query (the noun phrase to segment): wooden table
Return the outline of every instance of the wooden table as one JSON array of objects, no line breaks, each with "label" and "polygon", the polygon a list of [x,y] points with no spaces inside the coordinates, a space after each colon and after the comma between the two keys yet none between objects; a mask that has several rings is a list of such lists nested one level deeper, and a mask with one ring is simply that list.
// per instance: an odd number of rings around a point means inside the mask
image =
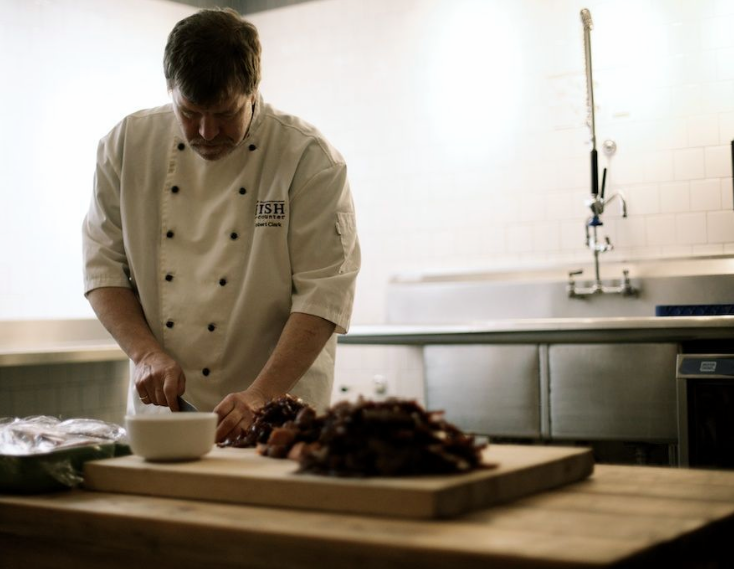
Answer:
[{"label": "wooden table", "polygon": [[416,521],[235,505],[76,490],[37,496],[0,496],[0,567],[44,568],[184,568],[205,567],[384,569],[399,568],[595,567],[694,567],[734,567],[734,471],[714,471],[624,466],[598,465],[591,479],[449,520]]}]

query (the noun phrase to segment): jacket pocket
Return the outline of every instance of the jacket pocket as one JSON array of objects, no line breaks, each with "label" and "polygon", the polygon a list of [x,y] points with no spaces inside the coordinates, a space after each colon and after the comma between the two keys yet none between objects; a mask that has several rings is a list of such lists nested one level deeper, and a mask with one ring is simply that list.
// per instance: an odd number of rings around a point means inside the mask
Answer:
[{"label": "jacket pocket", "polygon": [[360,251],[358,243],[356,225],[356,218],[355,213],[337,212],[336,230],[340,237],[343,256],[343,261],[339,269],[339,273],[349,272],[358,270],[360,266]]}]

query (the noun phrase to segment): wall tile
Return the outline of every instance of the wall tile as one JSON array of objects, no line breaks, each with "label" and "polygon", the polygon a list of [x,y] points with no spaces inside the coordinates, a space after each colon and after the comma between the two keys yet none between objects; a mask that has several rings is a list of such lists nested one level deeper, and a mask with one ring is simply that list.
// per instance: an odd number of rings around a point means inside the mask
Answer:
[{"label": "wall tile", "polygon": [[637,216],[621,220],[618,224],[618,233],[617,242],[615,246],[623,248],[633,248],[637,246],[645,246],[648,242],[646,217],[635,217]]},{"label": "wall tile", "polygon": [[671,102],[671,114],[678,116],[686,116],[700,113],[702,108],[702,96],[700,84],[685,84],[671,88],[670,92]]},{"label": "wall tile", "polygon": [[646,217],[646,231],[647,243],[650,245],[671,245],[676,243],[676,224],[674,215],[657,215]]},{"label": "wall tile", "polygon": [[16,416],[15,412],[15,408],[14,393],[12,390],[4,390],[3,393],[3,397],[0,398],[0,421],[4,418],[12,418]]},{"label": "wall tile", "polygon": [[720,133],[719,144],[730,144],[734,139],[734,113],[730,112],[731,113],[722,113],[719,115],[720,121]]},{"label": "wall tile", "polygon": [[565,221],[560,224],[559,233],[559,248],[566,251],[573,251],[578,249],[584,247],[584,225],[583,221],[577,222]]},{"label": "wall tile", "polygon": [[687,213],[685,214],[680,214],[676,216],[676,239],[679,244],[687,244],[694,245],[707,243],[707,236],[706,213]]},{"label": "wall tile", "polygon": [[660,209],[661,213],[684,212],[690,210],[690,194],[688,181],[680,183],[660,184]]},{"label": "wall tile", "polygon": [[546,223],[544,224],[534,225],[532,229],[533,247],[533,251],[537,252],[548,251],[557,251],[560,247],[560,226],[556,223]]},{"label": "wall tile", "polygon": [[731,146],[718,146],[705,149],[705,164],[706,176],[710,178],[719,177],[727,177],[732,175],[731,154]]},{"label": "wall tile", "polygon": [[718,79],[723,80],[729,80],[734,79],[734,48],[725,48],[727,49],[722,49],[717,52],[718,75]]},{"label": "wall tile", "polygon": [[522,252],[528,252],[533,251],[533,239],[532,226],[527,225],[523,226],[516,226],[507,227],[506,232],[507,247],[508,251],[515,253]]},{"label": "wall tile", "polygon": [[720,181],[722,210],[727,211],[734,209],[734,187],[732,182],[732,178],[722,178]]},{"label": "wall tile", "polygon": [[[590,187],[589,132],[586,126],[585,83],[577,6],[573,2],[540,0],[404,0],[341,0],[337,2],[311,2],[251,15],[264,43],[263,95],[278,107],[316,123],[346,154],[358,212],[364,257],[353,321],[357,323],[377,323],[384,318],[384,289],[394,272],[470,266],[490,268],[503,264],[589,259],[582,240]],[[617,255],[651,257],[683,251],[693,254],[713,249],[733,252],[725,221],[733,209],[730,146],[734,134],[734,4],[733,0],[602,0],[591,5],[596,25],[593,37],[600,167],[608,167],[608,192],[623,191],[628,198],[630,218],[621,220],[613,203],[605,215],[606,228],[613,237]],[[82,153],[92,161],[97,138],[128,111],[165,102],[165,92],[151,101],[151,86],[160,80],[160,70],[146,64],[143,81],[109,97],[98,95],[143,62],[157,61],[171,24],[194,8],[157,2],[155,25],[140,28],[135,12],[143,0],[100,3],[97,58],[57,76],[56,94],[73,93],[90,66],[103,75],[88,88],[103,107],[90,109],[92,133],[83,133],[90,147]],[[0,318],[47,316],[89,317],[91,313],[78,291],[77,229],[71,227],[49,254],[47,240],[40,237],[21,252],[0,260]],[[67,31],[88,34],[89,8],[70,0],[47,3],[14,3],[12,11],[27,27],[10,30],[0,22],[0,38],[9,37],[18,45],[30,45],[29,26],[37,27],[37,36],[58,40],[64,29],[52,17],[63,12]],[[72,156],[74,175],[61,191],[41,190],[52,186],[45,177],[22,178],[28,196],[44,195],[51,208],[48,227],[55,228],[56,210],[84,212],[90,192],[71,182],[88,169]],[[40,48],[22,54],[21,65],[48,70],[54,59],[37,60],[44,50]],[[23,214],[0,227],[0,242],[23,234]],[[54,269],[69,275],[52,294],[37,289]],[[680,215],[706,213],[707,245],[700,242],[701,216],[685,231]],[[461,219],[445,215],[451,198],[473,204]],[[139,37],[134,50],[123,53],[114,46],[134,28]],[[36,198],[13,195],[15,211],[35,212]],[[58,267],[16,267],[41,255],[58,259]],[[618,152],[609,159],[600,149],[606,138],[617,142]],[[74,43],[57,42],[60,56],[70,62]],[[29,156],[47,152],[43,135]],[[486,18],[487,6],[500,11],[504,20]],[[476,30],[502,21],[505,25],[489,34]],[[29,132],[44,132],[47,123],[41,119]],[[72,404],[60,390],[58,406]],[[59,168],[72,162],[59,154]],[[112,51],[119,65],[107,65]],[[486,53],[503,53],[503,58],[487,57]]]},{"label": "wall tile", "polygon": [[[609,174],[613,185],[619,184],[623,187],[632,184],[639,184],[652,180],[649,176],[648,167],[644,153],[638,153],[633,156],[629,156],[621,157],[613,163],[614,168],[610,168]],[[659,178],[654,180],[659,181]]]},{"label": "wall tile", "polygon": [[661,212],[661,206],[660,189],[658,185],[650,184],[635,185],[625,188],[624,192],[627,202],[629,215],[637,215],[656,214]]},{"label": "wall tile", "polygon": [[698,2],[691,2],[687,0],[650,0],[656,15],[660,18],[662,22],[675,26],[683,22],[697,17],[700,9]]},{"label": "wall tile", "polygon": [[701,21],[701,31],[702,49],[707,50],[712,50],[734,46],[734,40],[730,31],[734,28],[734,19],[730,16],[719,16],[707,18]]},{"label": "wall tile", "polygon": [[734,0],[714,0],[714,11],[715,15],[720,16],[729,16],[734,15]]},{"label": "wall tile", "polygon": [[40,414],[42,413],[37,404],[37,390],[33,388],[27,388],[14,391],[13,396],[14,403],[13,416],[22,418]]},{"label": "wall tile", "polygon": [[128,362],[96,362],[25,366],[0,368],[0,400],[12,401],[12,405],[4,405],[9,416],[22,417],[39,414],[63,418],[84,417],[101,419],[105,417],[114,417],[117,424],[122,424],[125,410],[128,376]]},{"label": "wall tile", "polygon": [[734,108],[734,81],[728,80],[703,84],[703,112],[731,112]]},{"label": "wall tile", "polygon": [[58,410],[59,416],[65,419],[81,415],[83,406],[82,403],[82,387],[78,384],[68,384],[56,387]]},{"label": "wall tile", "polygon": [[684,258],[688,257],[692,254],[693,246],[670,245],[665,246],[661,247],[659,258]]},{"label": "wall tile", "polygon": [[37,412],[44,415],[58,416],[58,402],[56,390],[50,385],[46,383],[36,384],[36,400]]},{"label": "wall tile", "polygon": [[728,254],[723,245],[721,244],[709,244],[707,245],[693,245],[691,249],[691,254],[697,256],[712,256]]},{"label": "wall tile", "polygon": [[708,224],[708,239],[709,243],[726,243],[734,240],[734,211],[720,211],[718,212],[711,212],[707,214]]},{"label": "wall tile", "polygon": [[[679,119],[675,119],[663,120],[657,121],[650,126],[654,129],[655,149],[669,149],[673,150],[686,148],[688,143],[687,120],[683,118]],[[674,156],[680,153],[686,151],[678,151]]]},{"label": "wall tile", "polygon": [[644,163],[644,182],[661,182],[672,181],[674,178],[673,155],[673,151],[659,151],[657,152],[649,152],[645,154]]},{"label": "wall tile", "polygon": [[703,149],[687,149],[675,151],[673,156],[674,160],[674,176],[676,180],[690,180],[703,178],[705,174],[704,152]]},{"label": "wall tile", "polygon": [[695,20],[682,21],[678,20],[671,25],[668,30],[668,53],[671,55],[683,55],[698,51],[701,47],[701,30],[698,22]]},{"label": "wall tile", "polygon": [[711,179],[707,180],[698,180],[690,182],[690,211],[713,211],[721,209],[721,194],[720,181],[716,179]]},{"label": "wall tile", "polygon": [[703,115],[693,116],[688,118],[688,144],[692,147],[701,147],[719,144],[719,115],[715,114],[710,115]]}]

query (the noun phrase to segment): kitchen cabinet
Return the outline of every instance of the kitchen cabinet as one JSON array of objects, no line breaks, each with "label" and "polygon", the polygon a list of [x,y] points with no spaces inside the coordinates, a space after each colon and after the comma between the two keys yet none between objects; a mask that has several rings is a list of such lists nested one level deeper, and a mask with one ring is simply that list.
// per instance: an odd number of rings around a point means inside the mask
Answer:
[{"label": "kitchen cabinet", "polygon": [[511,437],[541,438],[541,390],[542,377],[540,372],[541,354],[545,352],[545,347],[537,345],[474,345],[462,346],[428,345],[424,349],[425,387],[426,408],[443,410],[449,420],[469,432]]},{"label": "kitchen cabinet", "polygon": [[551,345],[548,350],[549,388],[548,404],[550,425],[551,439],[579,439],[674,443],[677,439],[676,360],[679,345],[671,343],[648,343],[634,344],[620,343],[616,344],[571,344]]},{"label": "kitchen cabinet", "polygon": [[677,437],[677,418],[675,368],[678,345],[673,343],[609,344],[571,344],[468,345],[428,345],[424,347],[426,406],[445,411],[447,418],[467,431],[491,436],[559,440],[610,440],[675,444]]},{"label": "kitchen cabinet", "polygon": [[659,459],[676,463],[675,448],[678,441],[677,403],[675,362],[678,353],[692,346],[701,349],[711,345],[734,344],[734,316],[708,317],[562,318],[479,321],[465,324],[356,326],[338,341],[345,346],[408,346],[423,350],[425,398],[427,408],[446,411],[446,418],[466,430],[498,439],[519,438],[537,441],[577,441],[637,445],[632,451],[644,461],[653,444]]}]

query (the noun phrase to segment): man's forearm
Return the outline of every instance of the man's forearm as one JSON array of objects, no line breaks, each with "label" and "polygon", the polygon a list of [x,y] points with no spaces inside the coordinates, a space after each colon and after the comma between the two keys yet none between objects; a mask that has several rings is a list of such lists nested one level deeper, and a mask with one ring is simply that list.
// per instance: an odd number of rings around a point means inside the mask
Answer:
[{"label": "man's forearm", "polygon": [[123,287],[105,287],[92,290],[86,297],[100,321],[132,361],[137,364],[147,355],[154,352],[162,351],[161,346],[152,333],[146,320],[141,306],[137,298],[131,290]]},{"label": "man's forearm", "polygon": [[271,356],[258,376],[248,391],[255,391],[265,400],[287,393],[307,371],[316,359],[335,330],[335,325],[331,322],[316,316],[302,313],[294,312],[290,316],[284,328],[279,341]]}]

